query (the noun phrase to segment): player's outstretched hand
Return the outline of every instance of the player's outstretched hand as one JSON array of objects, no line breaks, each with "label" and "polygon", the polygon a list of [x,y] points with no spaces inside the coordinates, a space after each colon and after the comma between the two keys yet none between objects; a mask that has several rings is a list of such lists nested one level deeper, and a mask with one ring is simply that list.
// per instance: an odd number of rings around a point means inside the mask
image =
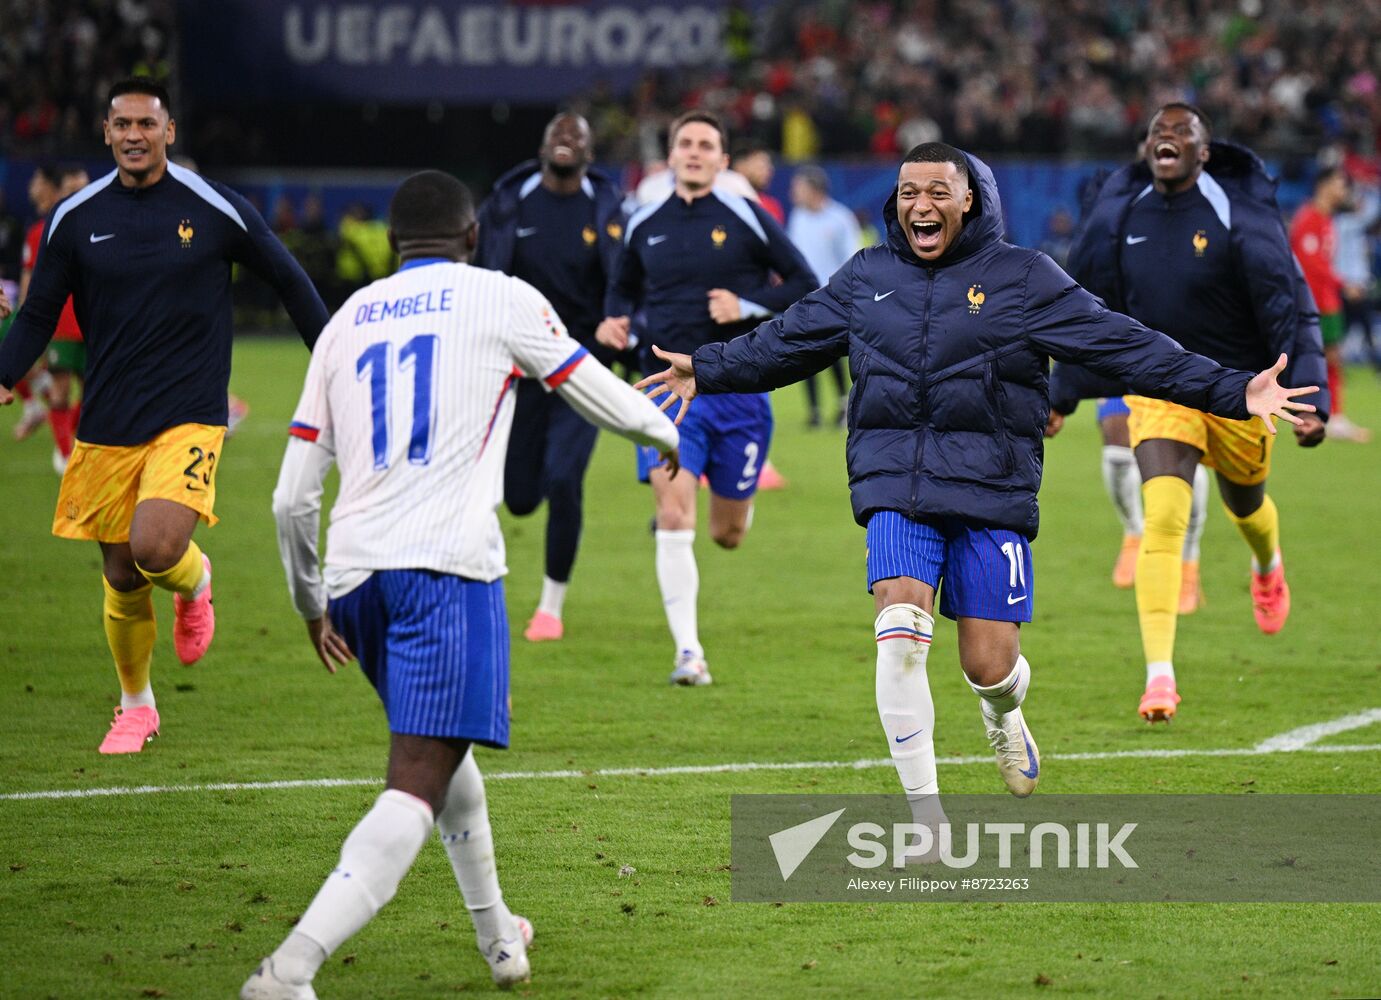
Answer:
[{"label": "player's outstretched hand", "polygon": [[337,664],[344,665],[356,658],[341,635],[335,631],[329,617],[324,616],[306,622],[309,637],[317,654],[330,673],[335,673]]},{"label": "player's outstretched hand", "polygon": [[1044,437],[1048,438],[1052,438],[1060,432],[1063,426],[1065,419],[1064,415],[1052,409],[1049,413],[1044,431]]},{"label": "player's outstretched hand", "polygon": [[1294,426],[1294,431],[1297,442],[1301,447],[1315,447],[1325,439],[1326,433],[1324,421],[1315,414],[1305,414],[1300,418],[1300,422]]},{"label": "player's outstretched hand", "polygon": [[673,422],[680,424],[697,392],[692,359],[690,355],[665,352],[653,344],[652,351],[655,356],[669,363],[670,367],[662,372],[652,374],[635,383],[634,388],[641,390],[651,388],[647,395],[654,400],[665,394],[667,398],[660,403],[660,409],[665,412],[678,398],[683,401]]},{"label": "player's outstretched hand", "polygon": [[7,405],[13,402],[14,394],[2,385],[0,385],[0,406]]},{"label": "player's outstretched hand", "polygon": [[605,346],[621,351],[627,347],[629,339],[630,321],[629,317],[607,317],[600,323],[595,332],[596,341]]},{"label": "player's outstretched hand", "polygon": [[739,296],[731,291],[720,288],[715,288],[707,292],[709,314],[716,324],[726,324],[736,322],[742,318],[742,314]]},{"label": "player's outstretched hand", "polygon": [[1289,362],[1287,356],[1282,353],[1272,367],[1256,375],[1246,386],[1245,399],[1248,412],[1262,418],[1270,433],[1275,434],[1276,430],[1272,418],[1276,417],[1298,427],[1303,421],[1291,411],[1314,413],[1315,405],[1295,401],[1297,397],[1318,392],[1319,386],[1287,388],[1280,385],[1277,378]]}]

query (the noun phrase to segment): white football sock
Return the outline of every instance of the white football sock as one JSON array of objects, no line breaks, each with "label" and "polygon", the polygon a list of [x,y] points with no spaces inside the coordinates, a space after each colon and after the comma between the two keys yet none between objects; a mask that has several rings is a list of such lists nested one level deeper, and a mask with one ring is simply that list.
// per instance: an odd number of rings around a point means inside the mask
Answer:
[{"label": "white football sock", "polygon": [[980,706],[984,717],[995,725],[1000,725],[1003,716],[1019,708],[1025,697],[1030,684],[1031,672],[1029,664],[1023,655],[1018,654],[1015,664],[1009,674],[996,684],[987,687],[981,686],[966,678],[971,688],[981,699]]},{"label": "white football sock", "polygon": [[1210,489],[1209,475],[1205,466],[1197,465],[1193,485],[1192,503],[1182,555],[1182,562],[1198,562],[1200,555],[1200,543],[1207,523],[1207,511]]},{"label": "white football sock", "polygon": [[122,691],[121,698],[121,708],[127,711],[137,707],[147,707],[156,708],[156,702],[150,685],[146,684],[143,690],[133,695]]},{"label": "white football sock", "polygon": [[544,576],[542,591],[538,607],[538,611],[559,619],[561,618],[568,582],[559,582]]},{"label": "white football sock", "polygon": [[438,832],[449,859],[463,898],[482,946],[509,932],[510,913],[503,900],[497,874],[483,778],[472,753],[468,752],[453,776],[448,789],[445,806],[437,817]]},{"label": "white football sock", "polygon": [[[330,874],[289,938],[272,957],[278,977],[293,983],[308,982],[328,956],[362,927],[392,898],[430,832],[434,821],[430,807],[420,799],[400,790],[388,789],[380,795],[372,809],[363,817],[343,843],[338,867]],[[319,947],[315,953],[296,938],[305,938]]]},{"label": "white football sock", "polygon": [[1258,575],[1264,575],[1274,571],[1281,564],[1281,554],[1278,548],[1274,553],[1268,565],[1263,568],[1259,563],[1255,555],[1252,556],[1251,561],[1252,570]]},{"label": "white football sock", "polygon": [[1175,678],[1173,666],[1171,661],[1155,661],[1147,664],[1146,669],[1147,681],[1148,685],[1153,680],[1158,677],[1167,677],[1173,682]]},{"label": "white football sock", "polygon": [[689,651],[700,657],[704,654],[698,635],[697,607],[699,576],[693,548],[695,530],[667,530],[659,529],[655,532],[656,544],[656,573],[669,626],[678,652]]},{"label": "white football sock", "polygon": [[933,617],[913,604],[894,604],[883,608],[875,622],[877,657],[875,693],[878,710],[891,756],[914,813],[928,810],[926,805],[938,792],[934,744],[934,708],[929,687],[926,664],[933,628]]},{"label": "white football sock", "polygon": [[1125,534],[1141,536],[1144,530],[1144,521],[1141,500],[1141,480],[1133,451],[1130,447],[1110,445],[1104,445],[1102,451],[1102,474],[1105,487],[1123,525]]}]

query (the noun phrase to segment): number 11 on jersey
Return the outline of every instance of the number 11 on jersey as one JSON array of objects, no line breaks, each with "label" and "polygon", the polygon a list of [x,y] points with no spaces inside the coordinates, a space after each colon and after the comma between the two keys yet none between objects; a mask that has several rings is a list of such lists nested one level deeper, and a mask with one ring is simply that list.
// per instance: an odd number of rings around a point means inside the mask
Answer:
[{"label": "number 11 on jersey", "polygon": [[[402,372],[413,369],[413,402],[412,425],[408,451],[408,462],[425,466],[431,459],[431,434],[435,413],[435,402],[433,390],[433,372],[439,337],[434,334],[421,334],[407,341],[398,351],[397,369]],[[391,394],[393,379],[393,344],[387,340],[372,344],[361,353],[356,362],[357,381],[369,381],[371,400],[373,467],[380,472],[388,468],[391,433]]]}]

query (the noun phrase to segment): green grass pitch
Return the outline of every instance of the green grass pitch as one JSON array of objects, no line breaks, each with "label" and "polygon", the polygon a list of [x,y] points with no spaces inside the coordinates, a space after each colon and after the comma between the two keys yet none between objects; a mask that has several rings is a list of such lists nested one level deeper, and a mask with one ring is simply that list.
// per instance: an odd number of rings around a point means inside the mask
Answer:
[{"label": "green grass pitch", "polygon": [[[531,996],[1364,996],[1381,994],[1381,908],[1373,905],[1045,904],[749,905],[729,901],[729,795],[739,792],[894,792],[891,767],[490,780],[489,797],[506,900],[536,924]],[[518,635],[539,594],[543,517],[505,521],[511,570],[506,589],[514,632],[512,750],[478,754],[486,773],[885,758],[873,698],[872,608],[863,581],[863,533],[849,517],[841,432],[804,430],[803,389],[779,391],[773,456],[791,487],[762,496],[747,544],[728,554],[699,537],[702,631],[716,683],[705,690],[668,687],[672,653],[653,574],[649,495],[633,482],[630,446],[604,434],[588,479],[586,535],[567,605],[565,642],[532,647]],[[1102,490],[1092,408],[1086,405],[1047,450],[1042,532],[1034,546],[1038,617],[1022,638],[1036,675],[1025,712],[1045,756],[1042,792],[1381,793],[1381,752],[1367,751],[1160,759],[1059,760],[1059,755],[1113,750],[1250,748],[1274,734],[1381,706],[1381,648],[1376,637],[1381,446],[1278,447],[1271,491],[1281,509],[1294,615],[1280,637],[1262,637],[1250,619],[1246,550],[1214,501],[1202,562],[1208,606],[1180,626],[1181,717],[1170,727],[1147,728],[1134,714],[1143,681],[1132,597],[1107,581],[1120,533]],[[286,594],[268,503],[307,355],[295,341],[246,340],[237,345],[233,387],[254,409],[221,461],[217,527],[197,534],[215,564],[219,635],[202,663],[184,669],[171,652],[171,600],[157,595],[161,631],[153,670],[164,733],[139,756],[104,758],[95,753],[118,693],[101,630],[98,549],[48,534],[56,487],[45,433],[19,445],[9,440],[16,409],[0,413],[0,653],[0,792],[382,776],[387,738],[381,708],[356,670],[331,677],[316,662]],[[0,801],[0,997],[229,997],[303,910],[378,786],[360,785]],[[326,964],[316,983],[322,997],[415,998],[487,993],[492,988],[441,849],[432,842],[382,914]],[[940,621],[930,661],[942,759],[986,753],[977,707],[957,667],[953,624]],[[1370,371],[1351,371],[1351,417],[1381,427],[1381,391]],[[947,792],[999,792],[994,766],[941,764]],[[1326,738],[1331,745],[1381,743],[1381,724]]]}]

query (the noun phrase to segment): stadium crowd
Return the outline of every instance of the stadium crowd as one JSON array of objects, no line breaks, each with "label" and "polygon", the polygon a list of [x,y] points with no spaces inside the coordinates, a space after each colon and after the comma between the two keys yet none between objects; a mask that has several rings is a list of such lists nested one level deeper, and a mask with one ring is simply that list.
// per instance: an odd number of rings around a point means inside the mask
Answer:
[{"label": "stadium crowd", "polygon": [[104,96],[113,82],[132,73],[166,80],[171,74],[175,20],[172,0],[0,0],[0,121],[0,154],[72,157],[98,148]]},{"label": "stadium crowd", "polygon": [[1381,33],[1381,4],[1266,4],[1259,0],[918,0],[812,1],[766,5],[757,20],[743,7],[732,8],[724,27],[727,68],[706,73],[647,76],[630,99],[598,92],[584,96],[583,107],[609,152],[629,160],[650,158],[667,121],[688,107],[708,108],[724,116],[736,134],[748,134],[781,149],[787,162],[865,155],[890,158],[920,142],[941,138],[984,155],[1125,155],[1152,109],[1167,100],[1192,99],[1210,114],[1219,130],[1269,155],[1287,155],[1342,140],[1370,153],[1381,125],[1375,48]]}]

